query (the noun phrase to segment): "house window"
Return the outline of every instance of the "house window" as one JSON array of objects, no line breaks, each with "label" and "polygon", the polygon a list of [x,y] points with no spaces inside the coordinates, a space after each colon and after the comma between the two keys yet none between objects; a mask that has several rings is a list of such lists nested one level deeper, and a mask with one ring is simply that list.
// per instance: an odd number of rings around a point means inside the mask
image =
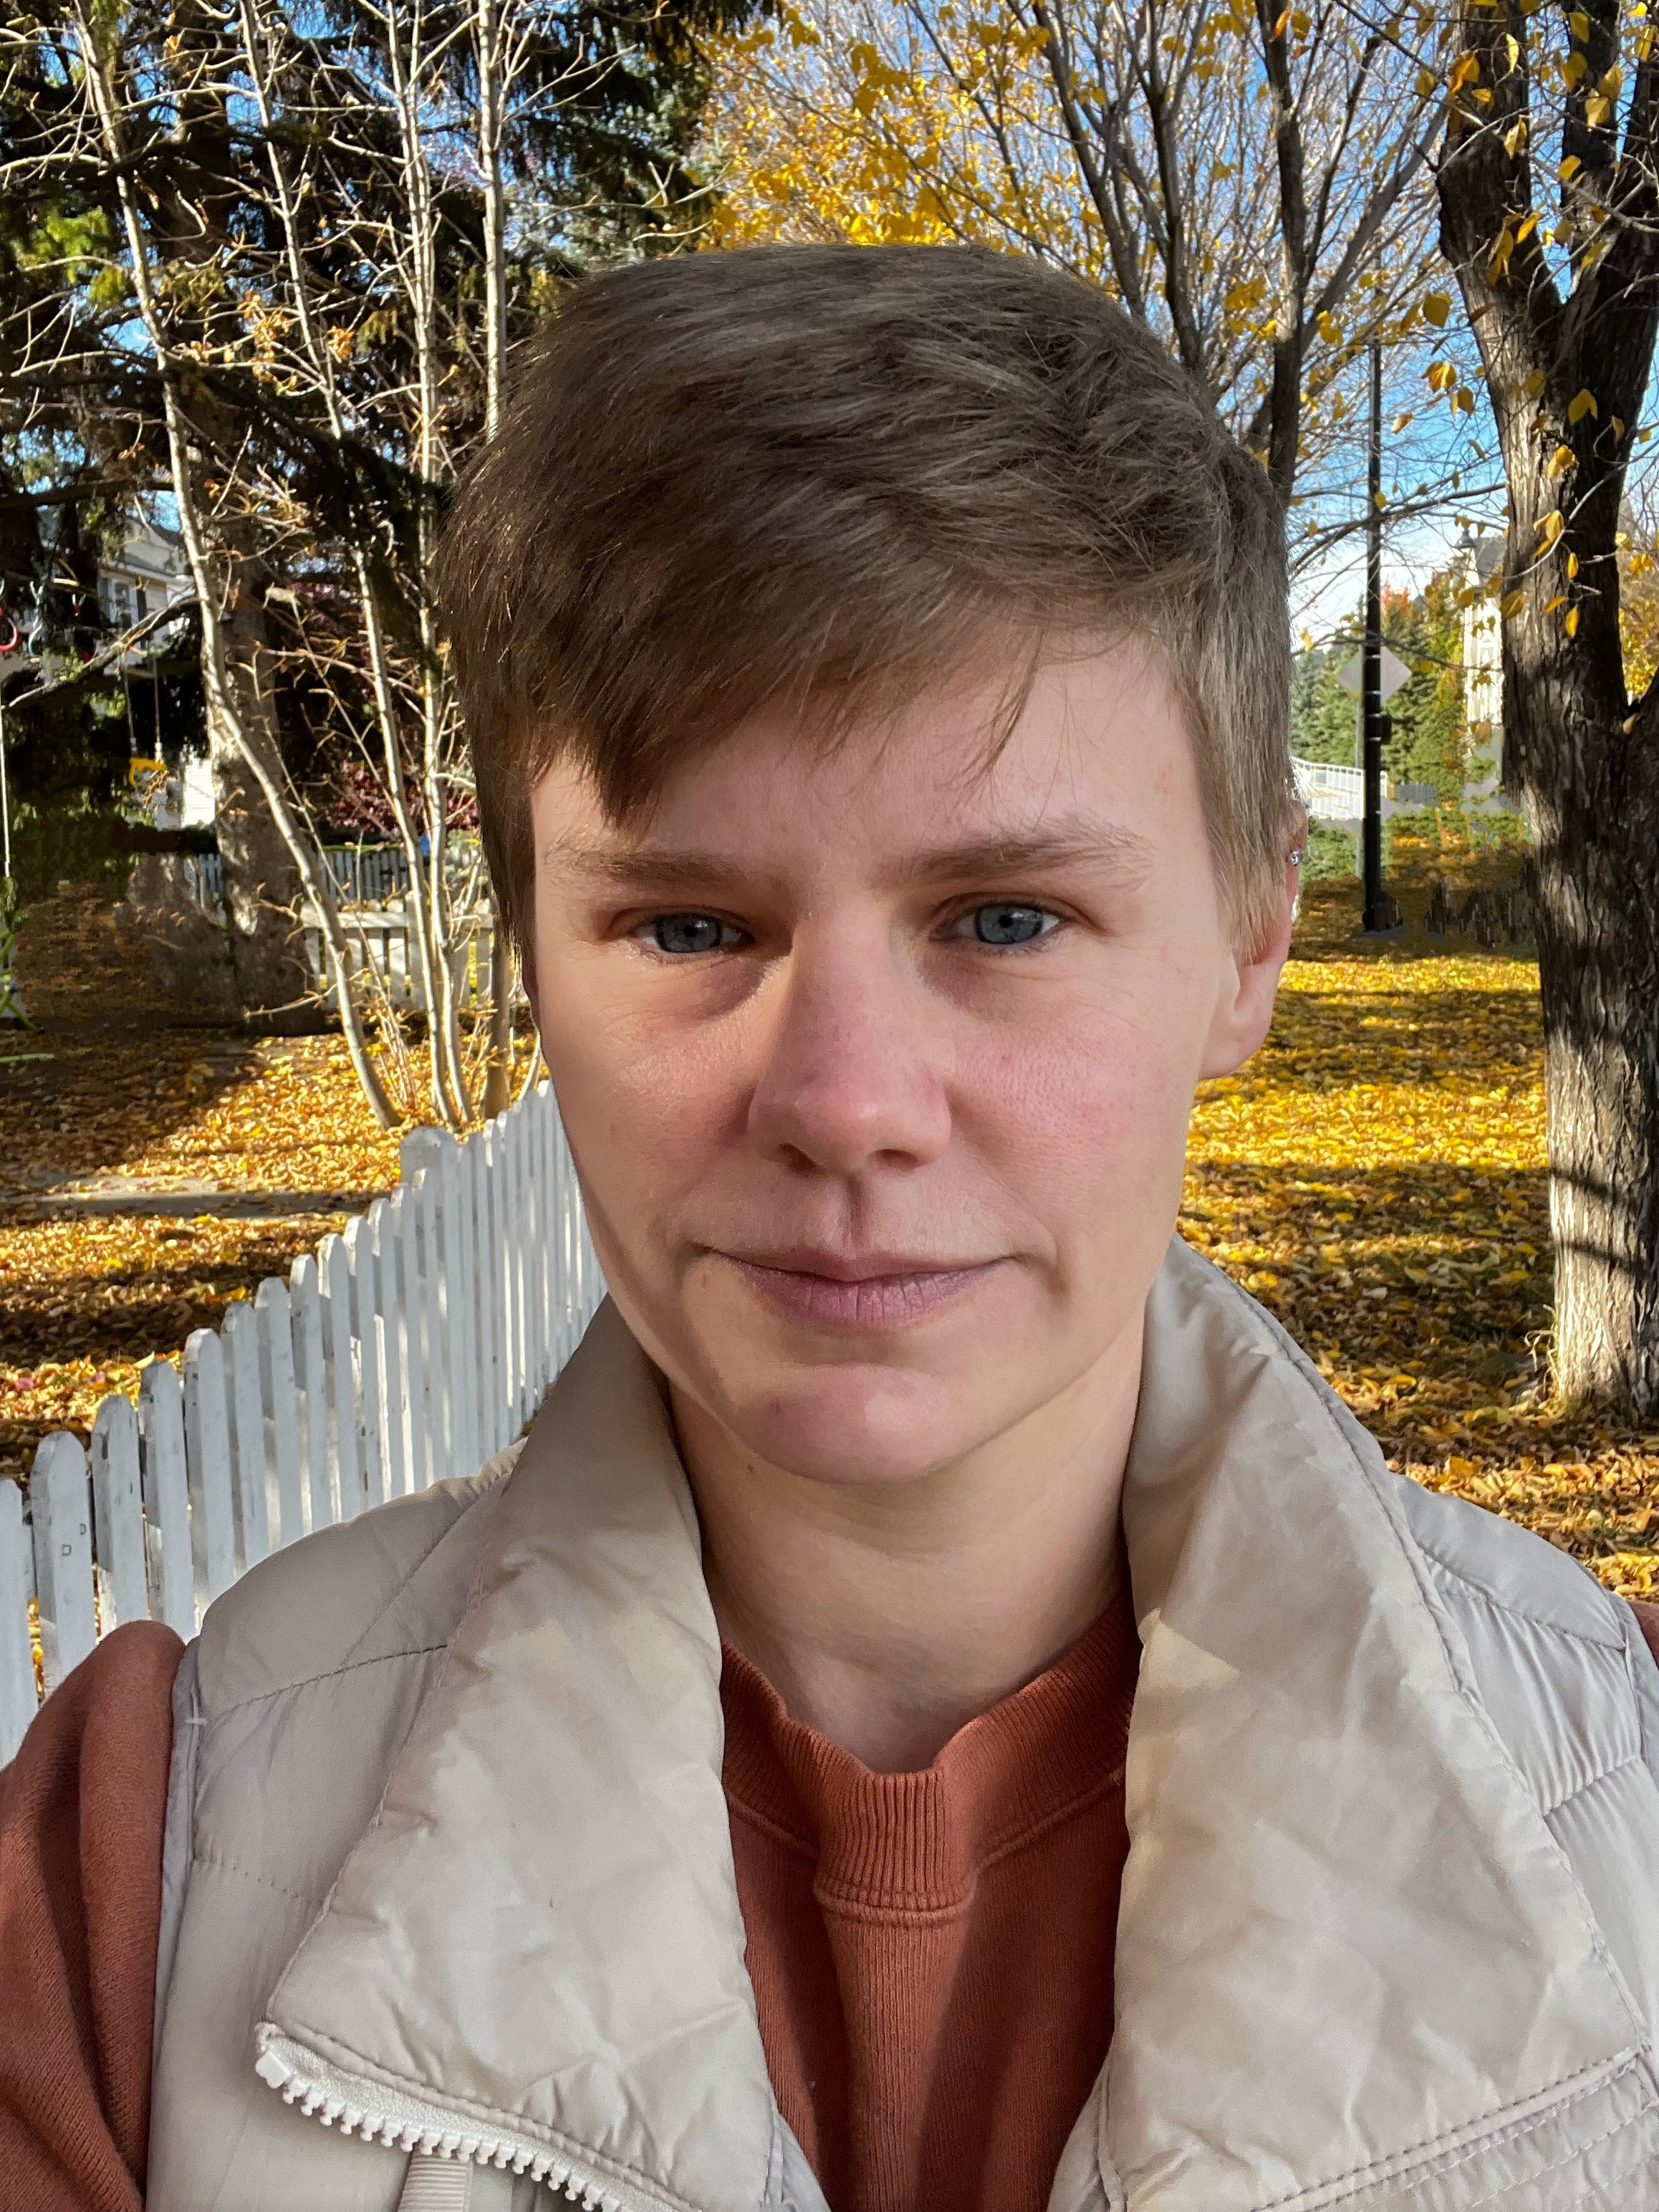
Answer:
[{"label": "house window", "polygon": [[128,580],[119,577],[110,577],[106,585],[106,603],[109,617],[117,627],[124,628],[130,625],[132,620],[132,602],[131,587]]},{"label": "house window", "polygon": [[149,612],[148,596],[143,587],[137,586],[135,592],[137,617],[141,620],[146,617]]}]

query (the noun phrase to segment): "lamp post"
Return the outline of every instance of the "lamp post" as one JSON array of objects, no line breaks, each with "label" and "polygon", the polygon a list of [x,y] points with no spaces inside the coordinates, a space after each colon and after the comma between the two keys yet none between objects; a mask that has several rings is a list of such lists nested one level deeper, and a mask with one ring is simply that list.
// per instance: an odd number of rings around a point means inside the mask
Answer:
[{"label": "lamp post", "polygon": [[1364,933],[1381,933],[1395,927],[1400,916],[1396,903],[1384,890],[1382,878],[1382,749],[1392,731],[1391,719],[1385,711],[1382,624],[1382,348],[1374,337],[1370,348],[1370,407],[1367,482],[1365,617],[1362,654],[1361,715],[1363,788],[1362,836]]}]

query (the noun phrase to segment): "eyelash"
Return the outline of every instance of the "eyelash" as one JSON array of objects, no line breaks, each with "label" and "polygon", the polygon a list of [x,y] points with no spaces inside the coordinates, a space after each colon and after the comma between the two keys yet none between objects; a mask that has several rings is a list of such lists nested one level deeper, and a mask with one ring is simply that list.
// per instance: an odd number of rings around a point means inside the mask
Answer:
[{"label": "eyelash", "polygon": [[[1015,897],[1000,900],[978,900],[959,910],[936,934],[943,939],[973,943],[1000,954],[1023,952],[1052,935],[1063,923],[1066,917],[1036,900]],[[723,943],[700,950],[672,951],[653,940],[656,930],[673,921],[715,923],[722,931],[732,931],[740,941],[748,935],[739,927],[709,911],[699,909],[673,909],[654,915],[636,924],[629,934],[665,959],[675,961],[707,957],[712,953],[738,949],[737,945]],[[983,912],[996,910],[1039,914],[1046,925],[1031,938],[1000,942],[984,939],[962,927]]]}]

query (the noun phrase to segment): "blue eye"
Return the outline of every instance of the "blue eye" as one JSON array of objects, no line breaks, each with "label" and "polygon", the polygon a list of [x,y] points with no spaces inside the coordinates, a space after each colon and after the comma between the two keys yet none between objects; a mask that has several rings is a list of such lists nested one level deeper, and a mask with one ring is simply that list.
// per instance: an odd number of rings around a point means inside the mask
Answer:
[{"label": "blue eye", "polygon": [[1018,945],[1030,942],[1045,933],[1057,918],[1044,909],[1028,905],[999,902],[980,906],[972,912],[973,933],[980,943],[994,945]]},{"label": "blue eye", "polygon": [[679,913],[658,916],[647,927],[651,940],[661,951],[673,955],[696,955],[725,948],[739,941],[740,933],[715,916],[696,913]]}]

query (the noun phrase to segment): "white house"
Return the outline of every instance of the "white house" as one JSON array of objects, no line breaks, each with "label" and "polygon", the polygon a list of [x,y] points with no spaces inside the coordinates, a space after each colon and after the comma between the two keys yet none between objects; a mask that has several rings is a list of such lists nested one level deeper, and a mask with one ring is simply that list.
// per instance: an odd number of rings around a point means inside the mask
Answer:
[{"label": "white house", "polygon": [[98,590],[105,618],[114,626],[124,629],[173,602],[190,599],[191,592],[179,534],[142,517],[136,520],[118,555],[100,564]]},{"label": "white house", "polygon": [[1514,811],[1500,787],[1502,753],[1502,668],[1501,621],[1498,600],[1486,589],[1500,570],[1504,550],[1504,538],[1495,535],[1467,541],[1459,551],[1455,570],[1463,588],[1476,592],[1464,606],[1462,645],[1465,717],[1470,747],[1463,804],[1471,812],[1507,812]]}]

